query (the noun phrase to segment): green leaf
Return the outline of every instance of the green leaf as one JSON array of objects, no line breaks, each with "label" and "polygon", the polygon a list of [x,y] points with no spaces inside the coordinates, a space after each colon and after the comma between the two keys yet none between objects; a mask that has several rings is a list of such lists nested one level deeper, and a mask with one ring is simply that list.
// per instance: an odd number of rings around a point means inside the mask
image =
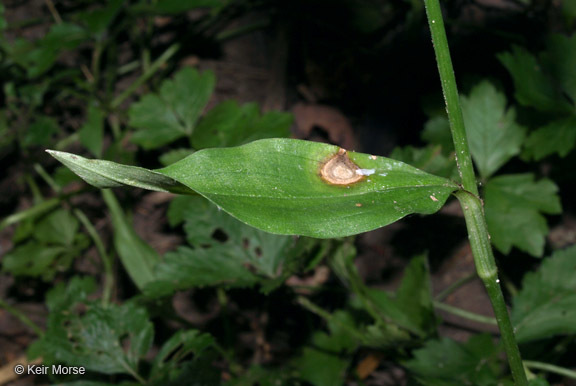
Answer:
[{"label": "green leaf", "polygon": [[168,295],[178,290],[206,286],[247,287],[256,284],[260,279],[245,266],[245,258],[229,248],[216,246],[212,248],[204,249],[200,248],[196,249],[181,247],[175,251],[167,253],[164,257],[164,261],[154,266],[154,277],[144,290],[147,296],[156,297]]},{"label": "green leaf", "polygon": [[74,276],[67,284],[63,283],[59,283],[49,291],[46,296],[46,305],[51,312],[56,312],[69,311],[76,304],[86,302],[89,296],[97,290],[97,286],[93,277],[84,277]]},{"label": "green leaf", "polygon": [[471,154],[480,173],[484,179],[489,177],[511,158],[519,153],[524,137],[525,129],[515,122],[516,113],[513,108],[506,109],[506,99],[503,93],[498,92],[491,83],[484,81],[473,88],[468,97],[461,96],[462,108]]},{"label": "green leaf", "polygon": [[431,340],[424,347],[413,352],[414,358],[404,363],[404,364],[423,385],[445,386],[452,385],[484,385],[489,386],[498,384],[499,370],[498,350],[492,341],[492,337],[487,334],[472,336],[467,343],[459,343],[446,338],[437,341]]},{"label": "green leaf", "polygon": [[191,135],[198,119],[209,100],[214,88],[215,78],[212,72],[208,71],[200,73],[195,69],[187,67],[175,74],[173,79],[168,79],[163,82],[158,94],[146,94],[139,102],[132,104],[129,110],[129,124],[138,129],[132,137],[132,141],[146,149],[153,149],[167,144],[179,138]]},{"label": "green leaf", "polygon": [[[351,235],[382,227],[412,213],[432,213],[438,210],[457,186],[446,179],[428,174],[401,162],[354,152],[338,156],[339,148],[331,145],[290,139],[269,139],[257,141],[237,148],[207,149],[197,152],[177,163],[158,171],[181,182],[210,200],[230,214],[251,226],[273,233],[284,234],[296,234],[322,238],[327,238]],[[357,166],[344,166],[345,170],[362,180],[354,184],[334,185],[324,181],[320,176],[320,171],[329,159],[340,159],[348,156]]]},{"label": "green leaf", "polygon": [[77,25],[63,22],[63,23],[54,24],[44,38],[36,42],[32,42],[22,39],[18,39],[9,45],[3,45],[12,61],[26,70],[29,78],[34,78],[39,76],[51,69],[58,58],[63,51],[74,49],[84,41],[87,37],[86,31],[81,27]]},{"label": "green leaf", "polygon": [[96,157],[102,157],[102,148],[104,129],[104,112],[99,108],[93,105],[90,105],[87,114],[87,120],[84,125],[80,128],[79,133],[80,142]]},{"label": "green leaf", "polygon": [[[241,257],[242,266],[251,266],[256,269],[257,273],[273,278],[277,273],[283,259],[286,255],[289,248],[294,245],[293,237],[275,235],[250,227],[242,223],[218,209],[202,197],[195,197],[179,197],[178,200],[188,200],[188,206],[184,208],[185,228],[188,242],[196,247],[204,247],[213,248],[218,246],[229,249],[229,254]],[[216,240],[213,236],[218,231],[224,240]]]},{"label": "green leaf", "polygon": [[547,49],[542,55],[542,61],[551,76],[556,80],[556,84],[570,97],[573,105],[576,104],[576,34],[570,37],[558,34],[554,34],[549,37],[547,44]]},{"label": "green leaf", "polygon": [[160,256],[147,244],[138,236],[129,222],[125,214],[120,205],[111,191],[105,190],[102,194],[111,214],[114,231],[114,244],[120,258],[124,267],[138,288],[142,290],[146,285],[154,279],[154,267],[160,260]]},{"label": "green leaf", "polygon": [[395,297],[390,296],[384,291],[373,289],[368,290],[368,295],[387,318],[399,325],[422,337],[425,337],[435,333],[437,321],[434,311],[432,300],[431,286],[426,256],[420,256],[412,259],[405,272],[404,277]]},{"label": "green leaf", "polygon": [[[175,192],[174,181],[178,181],[205,197],[239,220],[259,229],[278,234],[295,234],[323,238],[346,236],[372,230],[389,224],[407,215],[415,213],[430,214],[439,210],[452,191],[459,187],[449,180],[429,174],[401,162],[360,153],[347,152],[335,146],[312,142],[288,139],[265,139],[235,148],[209,149],[201,150],[178,162],[156,172],[97,160],[87,160],[70,154],[51,151],[49,152],[90,183],[100,187],[111,187],[123,184],[160,190],[172,183],[171,191]],[[342,173],[357,182],[337,185],[322,178],[321,173],[333,168]],[[158,177],[159,173],[171,178],[165,181]],[[115,176],[117,172],[122,174],[120,179]]]},{"label": "green leaf", "polygon": [[36,239],[44,243],[68,246],[72,245],[79,226],[79,222],[68,210],[60,209],[53,212],[39,221],[36,227],[34,235]]},{"label": "green leaf", "polygon": [[552,78],[544,72],[543,68],[533,55],[521,47],[514,46],[511,52],[502,53],[498,55],[498,59],[500,60],[510,73],[513,79],[516,91],[515,95],[518,102],[526,106],[530,106],[542,111],[551,112],[573,112],[573,107],[563,96],[560,90],[554,83]]},{"label": "green leaf", "polygon": [[548,258],[544,259],[538,271],[525,274],[523,281],[522,289],[514,298],[511,316],[515,329],[516,337],[519,342],[526,342],[550,337],[556,335],[567,335],[576,333],[576,274],[576,245],[561,251],[557,251]]},{"label": "green leaf", "polygon": [[105,308],[93,302],[87,309],[84,315],[80,316],[73,310],[64,310],[50,314],[49,321],[49,327],[44,337],[34,348],[34,353],[42,353],[48,363],[61,363],[72,366],[82,366],[89,370],[110,374],[129,374],[138,377],[138,361],[145,356],[151,346],[153,337],[153,325],[149,320],[146,311],[132,303],[128,303],[120,306],[111,303]]},{"label": "green leaf", "polygon": [[42,115],[39,115],[34,121],[28,128],[24,136],[23,141],[23,146],[41,145],[45,146],[51,142],[51,138],[59,131],[59,127],[57,121],[53,118]]},{"label": "green leaf", "polygon": [[157,191],[185,194],[195,194],[190,189],[171,178],[157,172],[142,168],[131,166],[123,165],[108,161],[87,159],[73,154],[51,150],[46,150],[49,154],[58,160],[87,182],[92,185],[103,189],[124,186],[134,186],[140,188]]},{"label": "green leaf", "polygon": [[297,372],[301,378],[316,386],[329,386],[343,384],[345,372],[349,365],[351,360],[350,354],[360,345],[355,335],[350,333],[350,330],[355,330],[355,324],[349,313],[342,311],[336,311],[332,316],[331,322],[329,323],[330,333],[329,335],[323,332],[318,332],[314,334],[311,347],[306,347],[303,352],[302,356],[295,361]]},{"label": "green leaf", "polygon": [[66,248],[62,246],[49,246],[43,245],[34,241],[32,241],[15,248],[9,252],[3,257],[2,264],[2,271],[11,273],[16,276],[42,277],[46,281],[52,280],[56,270],[52,266],[59,256],[66,252]]},{"label": "green leaf", "polygon": [[535,160],[539,160],[551,154],[556,153],[563,158],[574,148],[576,141],[576,117],[567,118],[553,121],[531,133],[525,142],[526,149],[526,153]]},{"label": "green leaf", "polygon": [[542,256],[546,236],[548,229],[545,218],[541,213],[555,214],[561,212],[561,206],[559,198],[556,193],[558,189],[551,180],[544,179],[534,182],[533,174],[519,174],[499,176],[489,180],[485,188],[485,206],[486,220],[491,236],[491,240],[495,247],[505,254],[509,253],[513,245],[514,246],[536,257]]},{"label": "green leaf", "polygon": [[195,357],[194,360],[197,360],[199,356],[202,356],[204,352],[215,344],[214,338],[210,335],[201,333],[197,330],[188,330],[177,332],[165,342],[156,356],[152,364],[151,374],[149,379],[151,384],[165,384],[170,380],[174,380],[182,371],[182,362],[184,358],[189,357],[192,353]]},{"label": "green leaf", "polygon": [[180,148],[178,149],[174,149],[167,152],[160,156],[159,161],[163,166],[167,166],[179,161],[185,158],[195,151],[192,149]]},{"label": "green leaf", "polygon": [[99,38],[106,32],[106,30],[118,14],[125,0],[109,0],[105,7],[94,9],[84,12],[80,12],[75,18],[84,25],[85,25],[89,32]]},{"label": "green leaf", "polygon": [[260,117],[258,104],[251,103],[241,106],[235,101],[226,101],[217,106],[205,115],[193,134],[191,141],[194,148],[198,149],[214,147],[225,147],[241,145],[259,139],[289,136],[292,123],[292,115],[288,113],[276,112],[269,112]]},{"label": "green leaf", "polygon": [[431,144],[440,145],[442,149],[443,154],[447,155],[454,151],[454,147],[449,124],[449,120],[445,114],[444,115],[433,117],[426,122],[421,138],[425,141]]},{"label": "green leaf", "polygon": [[431,145],[424,148],[415,148],[411,146],[401,147],[396,147],[389,157],[406,163],[432,174],[443,177],[456,179],[457,175],[457,166],[453,156],[451,157],[444,156],[442,153],[442,147],[438,145],[434,146]]}]

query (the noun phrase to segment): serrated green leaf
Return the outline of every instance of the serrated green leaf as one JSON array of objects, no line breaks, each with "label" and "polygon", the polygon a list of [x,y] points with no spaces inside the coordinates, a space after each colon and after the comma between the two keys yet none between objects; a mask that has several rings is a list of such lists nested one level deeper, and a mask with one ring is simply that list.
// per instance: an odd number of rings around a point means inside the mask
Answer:
[{"label": "serrated green leaf", "polygon": [[556,153],[563,158],[575,147],[576,141],[576,117],[567,118],[553,121],[531,133],[525,142],[526,149],[526,153],[535,160],[539,160],[551,154]]},{"label": "serrated green leaf", "polygon": [[554,83],[552,77],[545,73],[542,67],[535,57],[523,48],[514,45],[511,52],[502,53],[498,55],[498,58],[510,73],[513,79],[516,91],[515,96],[519,103],[547,112],[573,112],[573,106],[563,96],[560,89]]},{"label": "serrated green leaf", "polygon": [[34,237],[38,240],[45,243],[67,246],[72,246],[74,239],[79,227],[79,222],[68,210],[60,209],[51,213],[37,223]]},{"label": "serrated green leaf", "polygon": [[558,189],[551,180],[543,179],[535,182],[533,174],[519,174],[517,175],[507,175],[496,177],[488,181],[485,188],[485,208],[486,220],[491,236],[492,243],[503,253],[508,254],[513,246],[514,246],[536,257],[542,256],[546,235],[548,230],[545,217],[540,213],[554,214],[562,212],[559,198],[556,193]]},{"label": "serrated green leaf", "polygon": [[125,186],[132,186],[150,190],[183,194],[193,194],[195,193],[182,184],[163,174],[139,167],[123,165],[112,162],[101,160],[92,160],[68,153],[51,150],[46,150],[49,154],[61,162],[88,183],[102,189]]},{"label": "serrated green leaf", "polygon": [[360,343],[357,339],[355,334],[349,332],[357,329],[350,314],[343,311],[338,311],[331,315],[331,320],[329,324],[330,334],[319,332],[315,333],[312,340],[312,347],[306,347],[303,351],[302,356],[295,361],[295,366],[297,370],[297,374],[303,379],[317,386],[329,386],[342,384],[346,370],[351,360],[350,353],[354,351]]},{"label": "serrated green leaf", "polygon": [[133,227],[129,222],[125,214],[120,205],[111,191],[105,190],[102,195],[110,211],[114,230],[114,244],[120,258],[124,267],[134,282],[141,290],[150,282],[154,280],[154,267],[160,260],[160,256],[146,243],[137,235]]},{"label": "serrated green leaf", "polygon": [[254,103],[248,103],[240,107],[236,101],[227,101],[220,104],[206,114],[198,125],[192,137],[191,142],[194,148],[199,149],[214,147],[225,147],[241,145],[259,139],[278,137],[288,137],[290,133],[289,129],[292,124],[292,115],[288,113],[276,112],[270,112],[260,116],[258,105]]},{"label": "serrated green leaf", "polygon": [[145,355],[151,347],[153,336],[153,325],[149,320],[146,311],[132,303],[128,303],[120,306],[111,303],[105,308],[96,303],[92,303],[81,317],[72,310],[63,310],[51,313],[49,319],[49,327],[45,335],[34,347],[34,355],[42,354],[46,364],[58,363],[73,366],[82,366],[89,370],[110,374],[129,374],[133,376],[138,375],[138,363]]},{"label": "serrated green leaf", "polygon": [[136,131],[131,140],[146,149],[153,149],[169,143],[179,138],[192,135],[197,121],[209,100],[213,91],[215,80],[213,73],[209,71],[201,73],[194,69],[187,67],[175,74],[173,79],[168,79],[163,82],[158,94],[147,94],[129,108],[130,125],[140,130]]},{"label": "serrated green leaf", "polygon": [[526,342],[550,337],[555,335],[576,334],[576,274],[576,246],[561,251],[557,251],[548,258],[544,259],[539,269],[535,272],[527,273],[523,280],[522,289],[514,298],[511,316],[515,329],[516,337],[519,342]]},{"label": "serrated green leaf", "polygon": [[[188,241],[196,249],[177,251],[187,255],[189,260],[169,255],[163,263],[157,267],[158,279],[164,281],[162,292],[170,291],[169,277],[182,277],[182,282],[177,283],[172,279],[173,288],[184,288],[191,286],[225,284],[231,286],[246,286],[254,284],[258,280],[282,278],[285,270],[280,268],[288,257],[295,259],[292,250],[296,243],[292,237],[275,235],[264,232],[248,226],[219,210],[202,197],[195,197],[178,197],[172,201],[168,213],[169,222],[174,225],[184,221]],[[205,260],[206,250],[219,264],[215,265],[216,269],[211,268]],[[273,289],[273,283],[268,283],[268,288]]]},{"label": "serrated green leaf", "polygon": [[149,378],[150,383],[155,384],[165,384],[171,380],[173,381],[183,370],[181,361],[192,354],[194,355],[194,361],[198,361],[198,357],[202,356],[205,350],[214,345],[214,338],[208,334],[201,333],[197,330],[188,330],[186,331],[178,331],[164,343],[157,355],[156,355],[152,364],[151,374]]},{"label": "serrated green leaf", "polygon": [[93,277],[83,277],[75,276],[67,282],[69,283],[59,283],[50,290],[48,292],[46,296],[46,305],[51,312],[58,312],[71,310],[74,304],[85,302],[90,294],[94,293],[97,289],[96,283]]},{"label": "serrated green leaf", "polygon": [[433,213],[439,209],[452,191],[458,187],[448,180],[428,174],[399,161],[352,152],[348,153],[350,160],[359,166],[357,173],[365,174],[363,180],[355,184],[344,186],[331,185],[318,176],[324,163],[339,152],[339,147],[319,143],[287,139],[267,139],[234,148],[202,150],[173,165],[157,171],[183,183],[207,198],[233,216],[250,225],[272,233],[285,234],[296,234],[322,238],[329,238],[355,234],[381,227],[412,213]]},{"label": "serrated green leaf", "polygon": [[512,108],[506,109],[507,102],[504,94],[500,92],[489,82],[484,81],[472,89],[468,97],[461,96],[462,109],[471,155],[481,175],[485,179],[489,177],[511,158],[519,153],[524,137],[525,129],[515,122],[516,111]]},{"label": "serrated green leaf", "polygon": [[104,129],[104,112],[99,108],[93,105],[88,106],[87,119],[84,125],[80,128],[79,133],[80,142],[96,157],[102,157],[102,148]]},{"label": "serrated green leaf", "polygon": [[414,358],[404,363],[404,364],[423,385],[467,385],[490,386],[498,384],[499,370],[498,351],[489,334],[471,336],[467,343],[459,343],[447,338],[436,341],[428,341],[424,347],[413,352]]},{"label": "serrated green leaf", "polygon": [[412,332],[424,337],[434,334],[437,321],[435,315],[432,302],[431,288],[426,257],[421,256],[412,259],[408,267],[405,272],[402,283],[397,292],[395,297],[388,295],[386,292],[374,289],[367,290],[367,293],[386,318],[398,325],[407,329]]},{"label": "serrated green leaf", "polygon": [[177,290],[206,286],[247,287],[256,284],[260,279],[245,266],[246,259],[242,256],[238,256],[232,249],[217,246],[209,249],[193,249],[185,247],[180,247],[175,251],[167,253],[164,257],[164,261],[154,266],[154,277],[143,290],[149,296],[155,297],[168,295]]},{"label": "serrated green leaf", "polygon": [[443,154],[447,155],[454,151],[454,147],[449,125],[449,121],[446,115],[442,115],[431,118],[427,121],[421,136],[423,140],[429,143],[441,146]]},{"label": "serrated green leaf", "polygon": [[[197,196],[195,197],[180,197],[179,200],[187,200],[188,204],[185,208],[181,208],[184,212],[185,223],[184,228],[186,232],[188,242],[196,247],[206,247],[211,248],[219,246],[230,250],[229,253],[242,257],[243,265],[249,265],[256,269],[257,273],[271,278],[275,276],[289,248],[294,245],[293,237],[275,235],[253,228],[244,224],[211,205],[204,198]],[[214,235],[217,231],[220,232],[220,238],[225,240],[215,240]]]}]

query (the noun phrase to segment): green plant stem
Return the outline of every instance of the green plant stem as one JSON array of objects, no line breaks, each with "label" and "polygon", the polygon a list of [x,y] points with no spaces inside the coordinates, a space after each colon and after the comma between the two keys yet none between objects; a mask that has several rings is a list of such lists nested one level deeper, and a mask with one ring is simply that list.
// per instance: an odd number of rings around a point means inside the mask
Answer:
[{"label": "green plant stem", "polygon": [[520,354],[499,282],[495,260],[493,255],[488,232],[480,199],[469,192],[461,190],[455,193],[461,204],[467,226],[470,243],[478,275],[486,287],[496,318],[513,377],[516,385],[528,385]]},{"label": "green plant stem", "polygon": [[494,318],[481,315],[464,310],[438,301],[433,302],[435,308],[442,310],[460,317],[470,320],[478,322],[492,325],[496,325],[497,321]]},{"label": "green plant stem", "polygon": [[40,337],[44,336],[44,331],[21,311],[5,302],[4,300],[0,299],[0,308],[3,308],[17,318],[24,324],[29,327]]},{"label": "green plant stem", "polygon": [[453,69],[439,0],[424,0],[439,72],[449,120],[453,139],[459,173],[462,181],[462,185],[464,189],[478,196],[478,190],[464,125],[464,121],[459,101],[459,97],[454,73]]},{"label": "green plant stem", "polygon": [[179,48],[179,44],[173,44],[153,63],[149,66],[148,70],[143,73],[140,77],[124,90],[121,94],[114,98],[110,105],[111,109],[115,109],[120,106],[120,104],[134,92],[152,76],[177,52]]},{"label": "green plant stem", "polygon": [[448,286],[448,287],[439,293],[435,298],[438,302],[443,300],[462,286],[475,279],[476,278],[476,274],[474,273],[469,275],[462,278]]},{"label": "green plant stem", "polygon": [[61,200],[60,198],[51,198],[53,199],[46,200],[39,203],[30,208],[14,214],[10,215],[0,222],[0,231],[8,226],[19,222],[28,218],[34,217],[39,215],[52,209],[60,204]]},{"label": "green plant stem", "polygon": [[529,368],[541,370],[562,375],[576,380],[576,371],[571,370],[561,367],[554,365],[541,362],[533,361],[523,361],[524,365]]},{"label": "green plant stem", "polygon": [[103,306],[107,306],[110,302],[112,291],[114,284],[114,280],[112,259],[110,257],[106,252],[104,245],[96,230],[92,224],[81,210],[75,208],[74,212],[76,216],[84,226],[91,237],[101,257],[104,266],[105,276],[103,288],[102,302]]},{"label": "green plant stem", "polygon": [[462,206],[467,226],[471,247],[474,257],[477,272],[485,286],[492,304],[512,374],[516,385],[524,386],[528,383],[515,337],[497,275],[497,270],[490,243],[489,236],[480,199],[470,153],[453,69],[439,0],[424,0],[444,96],[453,140],[456,153],[456,159],[463,189],[455,194]]},{"label": "green plant stem", "polygon": [[61,188],[54,180],[45,170],[40,164],[36,163],[35,162],[34,167],[35,171],[39,174],[42,179],[57,193],[61,193]]}]

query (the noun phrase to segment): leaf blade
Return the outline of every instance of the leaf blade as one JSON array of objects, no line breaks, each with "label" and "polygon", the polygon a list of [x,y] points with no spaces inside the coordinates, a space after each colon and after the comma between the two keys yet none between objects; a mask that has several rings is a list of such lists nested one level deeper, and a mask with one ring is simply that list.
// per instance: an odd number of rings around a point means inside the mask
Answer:
[{"label": "leaf blade", "polygon": [[334,186],[323,181],[319,175],[319,169],[326,160],[338,153],[339,147],[319,143],[289,139],[265,139],[235,148],[207,149],[197,152],[183,160],[158,171],[184,184],[201,194],[233,216],[254,227],[276,234],[295,234],[323,238],[339,237],[363,232],[381,227],[412,213],[429,214],[439,210],[451,192],[458,188],[455,184],[444,178],[433,176],[403,163],[385,158],[350,152],[350,159],[369,175],[361,182],[346,186]]}]

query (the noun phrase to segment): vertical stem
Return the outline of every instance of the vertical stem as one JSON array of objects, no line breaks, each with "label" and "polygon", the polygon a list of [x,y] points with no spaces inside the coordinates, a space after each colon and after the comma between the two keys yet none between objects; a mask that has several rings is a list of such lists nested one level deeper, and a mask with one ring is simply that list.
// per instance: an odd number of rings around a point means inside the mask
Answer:
[{"label": "vertical stem", "polygon": [[459,97],[451,59],[445,30],[440,5],[438,0],[424,0],[431,32],[433,44],[444,96],[455,150],[458,169],[464,189],[478,196],[478,191],[466,134],[463,117],[459,101]]},{"label": "vertical stem", "polygon": [[466,191],[459,191],[455,193],[461,204],[464,214],[467,226],[471,248],[473,253],[477,272],[484,284],[488,293],[496,318],[508,360],[516,385],[526,385],[527,381],[519,349],[514,334],[513,328],[508,313],[502,292],[500,287],[495,260],[493,255],[483,211],[482,204],[479,198]]},{"label": "vertical stem", "polygon": [[81,210],[75,208],[74,213],[81,222],[91,237],[101,257],[103,263],[105,274],[102,298],[102,305],[106,307],[110,301],[114,284],[113,264],[112,259],[106,252],[104,245],[96,230],[92,224]]},{"label": "vertical stem", "polygon": [[439,0],[424,0],[425,4],[444,96],[456,153],[456,159],[464,190],[455,193],[461,204],[465,218],[477,272],[486,287],[498,324],[512,374],[516,385],[528,385],[522,361],[499,282],[495,261],[492,251],[483,211],[482,203],[480,199],[465,130],[454,73],[451,61]]}]

